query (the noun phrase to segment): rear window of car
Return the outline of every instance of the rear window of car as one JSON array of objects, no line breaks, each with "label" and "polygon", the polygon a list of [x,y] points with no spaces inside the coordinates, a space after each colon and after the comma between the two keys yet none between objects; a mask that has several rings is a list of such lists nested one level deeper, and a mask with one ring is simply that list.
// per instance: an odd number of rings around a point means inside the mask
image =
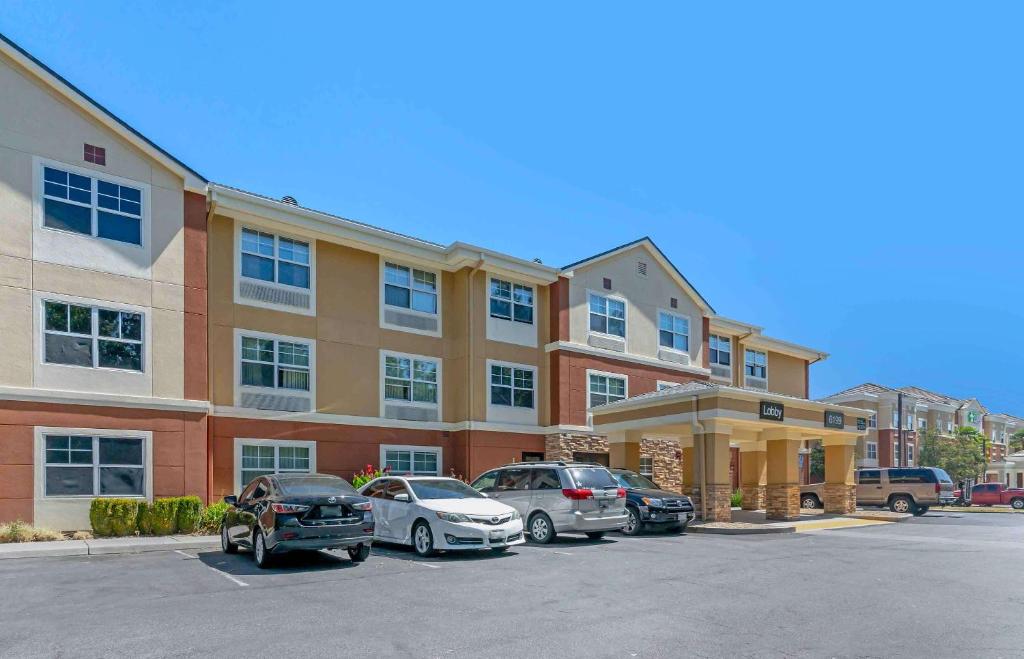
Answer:
[{"label": "rear window of car", "polygon": [[282,492],[286,495],[293,496],[309,495],[314,496],[325,495],[329,496],[336,495],[346,495],[355,494],[356,490],[347,482],[340,478],[332,478],[319,477],[315,478],[299,478],[279,479],[278,483]]},{"label": "rear window of car", "polygon": [[937,477],[938,477],[938,481],[942,483],[952,483],[951,477],[943,469],[935,468],[932,470]]},{"label": "rear window of car", "polygon": [[569,470],[572,477],[578,488],[618,488],[619,484],[611,474],[610,472],[602,468],[574,468]]}]

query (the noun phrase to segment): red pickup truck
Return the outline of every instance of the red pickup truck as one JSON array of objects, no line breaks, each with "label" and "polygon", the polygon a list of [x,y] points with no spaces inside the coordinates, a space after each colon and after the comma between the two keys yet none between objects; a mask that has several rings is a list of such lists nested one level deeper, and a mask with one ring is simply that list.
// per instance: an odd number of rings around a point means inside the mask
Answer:
[{"label": "red pickup truck", "polygon": [[983,483],[972,486],[970,504],[987,506],[996,505],[1009,505],[1018,510],[1024,509],[1024,489],[1016,488],[1007,488],[1003,483]]}]

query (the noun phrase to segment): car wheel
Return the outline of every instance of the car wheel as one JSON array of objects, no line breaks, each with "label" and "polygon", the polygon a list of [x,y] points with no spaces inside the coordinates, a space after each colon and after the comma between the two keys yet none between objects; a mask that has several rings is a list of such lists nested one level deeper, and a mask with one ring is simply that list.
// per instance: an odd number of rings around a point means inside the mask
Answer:
[{"label": "car wheel", "polygon": [[627,506],[627,520],[626,525],[622,528],[622,532],[626,535],[631,536],[635,536],[640,534],[643,527],[640,518],[639,511],[633,506]]},{"label": "car wheel", "polygon": [[530,519],[529,526],[529,531],[531,539],[538,544],[547,544],[551,542],[556,535],[550,518],[544,513],[537,513]]},{"label": "car wheel", "polygon": [[917,506],[913,512],[913,516],[923,516],[930,508],[926,506]]},{"label": "car wheel", "polygon": [[912,513],[914,508],[913,502],[909,497],[903,496],[897,496],[890,503],[890,510],[895,513]]},{"label": "car wheel", "polygon": [[603,538],[606,532],[603,531],[595,531],[591,532],[586,532],[587,537],[592,540],[598,540]]},{"label": "car wheel", "polygon": [[351,560],[358,563],[364,561],[369,557],[370,551],[370,544],[361,544],[354,547],[347,548],[347,552]]},{"label": "car wheel", "polygon": [[1011,506],[1013,509],[1020,510],[1024,509],[1024,499],[1013,499],[1011,502]]},{"label": "car wheel", "polygon": [[222,523],[221,530],[221,544],[223,553],[234,554],[238,552],[238,546],[230,541],[228,531],[226,524]]},{"label": "car wheel", "polygon": [[414,526],[412,535],[414,548],[417,554],[423,557],[429,557],[435,554],[432,532],[427,522],[419,521]]},{"label": "car wheel", "polygon": [[812,495],[806,495],[801,498],[800,507],[806,509],[815,509],[819,507],[818,498]]},{"label": "car wheel", "polygon": [[253,546],[254,548],[254,557],[256,565],[262,569],[268,568],[272,562],[270,553],[266,548],[264,535],[261,530],[256,530]]}]

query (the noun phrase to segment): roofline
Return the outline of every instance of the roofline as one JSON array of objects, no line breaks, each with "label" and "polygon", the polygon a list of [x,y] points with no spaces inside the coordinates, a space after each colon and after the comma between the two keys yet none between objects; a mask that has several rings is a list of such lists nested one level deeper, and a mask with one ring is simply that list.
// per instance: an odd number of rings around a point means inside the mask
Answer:
[{"label": "roofline", "polygon": [[664,262],[668,267],[683,283],[683,288],[697,298],[705,313],[715,314],[714,309],[706,299],[654,242],[648,235],[570,264],[561,268],[562,274],[569,274],[573,270],[581,266],[590,264],[640,245],[645,245],[652,249],[655,256]]},{"label": "roofline", "polygon": [[827,359],[830,355],[825,352],[783,340],[759,334],[755,334],[743,340],[744,345],[749,345],[755,347],[763,347],[772,349],[773,351],[808,360],[821,361]]},{"label": "roofline", "polygon": [[204,192],[207,179],[144,135],[17,44],[4,34],[0,32],[0,51],[50,86],[60,91],[82,109],[88,112],[113,131],[134,144],[149,156],[161,162],[184,179],[186,189],[196,192]]},{"label": "roofline", "polygon": [[717,314],[710,317],[709,321],[712,329],[716,327],[728,332],[745,333],[760,333],[765,328],[722,316]]},{"label": "roofline", "polygon": [[276,200],[266,196],[217,183],[210,183],[208,187],[211,204],[214,209],[231,209],[326,235],[342,243],[356,244],[361,248],[380,253],[391,253],[448,271],[454,271],[467,266],[480,268],[534,284],[547,285],[557,281],[559,270],[554,267],[508,255],[489,249],[461,242],[454,242],[447,246],[424,240],[332,214]]}]

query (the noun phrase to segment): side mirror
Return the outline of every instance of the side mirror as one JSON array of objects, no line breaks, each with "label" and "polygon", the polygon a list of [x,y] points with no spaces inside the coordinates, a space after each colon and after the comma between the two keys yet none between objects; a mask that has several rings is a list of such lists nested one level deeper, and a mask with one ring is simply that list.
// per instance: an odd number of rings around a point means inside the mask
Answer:
[{"label": "side mirror", "polygon": [[224,503],[228,504],[233,506],[237,504],[237,496],[233,495],[228,495],[223,498]]},{"label": "side mirror", "polygon": [[410,499],[408,493],[399,493],[394,496],[393,500],[401,502],[409,502]]}]

